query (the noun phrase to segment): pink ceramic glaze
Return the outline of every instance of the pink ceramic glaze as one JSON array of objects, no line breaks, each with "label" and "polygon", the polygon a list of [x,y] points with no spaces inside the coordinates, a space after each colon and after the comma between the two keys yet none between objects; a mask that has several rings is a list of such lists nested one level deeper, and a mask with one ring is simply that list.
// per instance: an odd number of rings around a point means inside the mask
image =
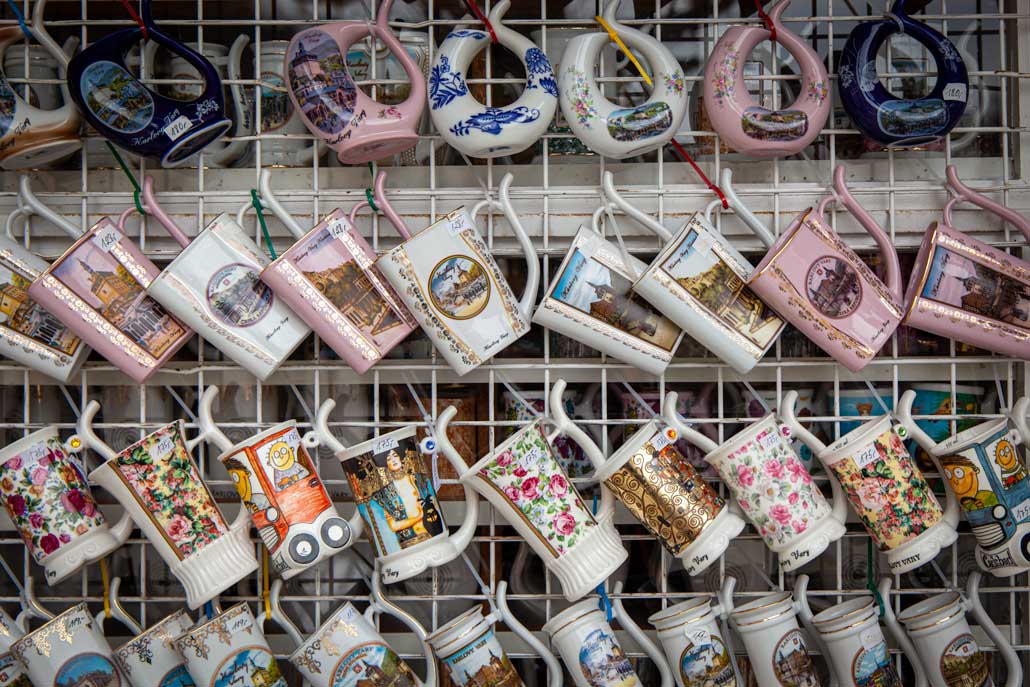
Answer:
[{"label": "pink ceramic glaze", "polygon": [[[287,79],[289,96],[308,129],[337,152],[340,161],[347,164],[358,164],[384,158],[412,147],[418,140],[416,129],[425,107],[426,84],[419,67],[389,28],[388,19],[393,0],[385,0],[380,7],[376,23],[344,22],[323,25],[302,31],[293,38],[286,52],[284,71]],[[366,38],[370,33],[376,41],[381,41],[405,70],[411,83],[409,97],[399,105],[385,105],[375,101],[359,89],[347,68],[345,58],[351,45]]]},{"label": "pink ceramic glaze", "polygon": [[869,363],[900,323],[902,315],[901,277],[897,254],[889,238],[849,192],[844,182],[844,166],[837,166],[834,176],[834,189],[847,208],[870,234],[878,245],[887,273],[886,286],[832,229],[824,213],[833,196],[824,198],[816,210],[809,209],[799,214],[771,248],[753,273],[749,285],[756,294],[836,360],[855,373]]},{"label": "pink ceramic glaze", "polygon": [[812,142],[824,126],[830,111],[828,76],[820,57],[811,47],[782,23],[781,17],[791,0],[783,0],[768,12],[775,28],[776,42],[785,48],[800,66],[802,79],[800,94],[793,104],[774,112],[758,105],[750,95],[744,77],[744,66],[750,53],[760,42],[771,39],[769,30],[755,26],[732,26],[719,40],[706,66],[704,82],[704,106],[713,128],[732,149],[754,157],[779,157],[797,154]]},{"label": "pink ceramic glaze", "polygon": [[1030,360],[1030,263],[967,235],[952,226],[951,209],[959,199],[971,202],[1013,224],[1030,242],[1030,222],[1015,211],[972,191],[959,181],[954,166],[947,167],[948,186],[958,195],[947,203],[943,211],[943,222],[931,224],[923,240],[907,288],[905,302],[905,324],[923,330],[1005,355]]}]

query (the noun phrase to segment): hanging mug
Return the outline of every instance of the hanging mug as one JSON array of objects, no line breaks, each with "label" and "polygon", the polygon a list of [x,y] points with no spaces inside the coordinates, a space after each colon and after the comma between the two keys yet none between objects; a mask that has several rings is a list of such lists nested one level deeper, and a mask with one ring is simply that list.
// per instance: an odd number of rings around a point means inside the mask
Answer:
[{"label": "hanging mug", "polygon": [[1030,570],[1030,482],[1024,462],[1017,447],[1030,441],[1030,431],[1026,419],[1030,398],[1024,397],[1015,403],[1009,417],[982,422],[939,443],[934,441],[912,418],[912,406],[916,392],[909,390],[904,393],[898,403],[898,418],[909,429],[917,443],[928,453],[948,484],[947,501],[950,507],[962,509],[978,542],[975,553],[979,567],[998,577],[1008,577]]},{"label": "hanging mug", "polygon": [[311,330],[282,299],[277,300],[269,287],[258,278],[270,261],[237,222],[225,213],[219,215],[191,241],[157,202],[153,189],[153,179],[149,174],[144,180],[142,196],[144,207],[183,249],[147,287],[148,294],[175,316],[260,380],[265,381],[307,337]]},{"label": "hanging mug", "polygon": [[[555,455],[553,443],[557,435],[565,435],[580,446],[595,465],[604,462],[603,455],[587,434],[560,411],[561,392],[566,385],[559,379],[551,390],[551,407],[558,410],[552,419],[541,417],[523,427],[470,467],[450,442],[447,434],[448,426],[458,411],[451,405],[437,419],[435,438],[443,454],[458,472],[462,484],[479,492],[522,537],[557,578],[567,599],[573,602],[588,593],[617,570],[628,557],[614,523],[615,497],[602,485],[600,503],[596,517],[583,502]],[[549,434],[544,431],[545,421],[553,424],[556,428]]]},{"label": "hanging mug", "polygon": [[[510,7],[510,0],[502,0],[493,5],[488,18],[490,32],[459,27],[451,31],[441,43],[429,76],[429,112],[435,128],[449,145],[465,155],[480,158],[493,158],[517,154],[540,141],[552,122],[558,105],[558,88],[550,62],[542,50],[521,34],[505,26],[501,21]],[[485,107],[472,95],[465,81],[471,61],[492,42],[508,49],[522,61],[527,80],[525,89],[516,101],[501,107]]]},{"label": "hanging mug", "polygon": [[[615,190],[613,173],[606,171],[603,177],[603,194],[626,214],[657,235],[665,246],[635,281],[631,289],[680,327],[692,338],[707,348],[741,374],[749,372],[775,343],[786,323],[745,285],[754,268],[713,225],[711,211],[718,201],[709,205],[704,215],[696,213],[674,234],[650,216],[632,205]],[[730,189],[731,173],[729,168],[723,168],[721,186],[732,208],[745,217],[739,199]],[[773,236],[759,223],[758,237],[768,248],[774,242]]]},{"label": "hanging mug", "polygon": [[101,628],[90,613],[86,602],[73,606],[35,630],[29,632],[11,646],[11,652],[25,668],[25,672],[32,685],[57,686],[81,684],[82,676],[89,676],[87,684],[120,686],[125,679],[115,662],[114,657]]},{"label": "hanging mug", "polygon": [[[959,200],[953,197],[943,208],[943,222],[931,224],[922,241],[908,285],[905,298],[905,324],[913,327],[1008,356],[1025,359],[1030,358],[1030,263],[1001,249],[993,247],[955,228],[950,211]],[[953,164],[947,167],[947,186],[963,200],[968,201],[1012,224],[1030,242],[1030,221],[1015,211],[967,188],[958,178]]]},{"label": "hanging mug", "polygon": [[931,687],[964,687],[968,685],[993,686],[993,681],[989,664],[972,633],[966,614],[971,613],[983,632],[994,644],[1006,667],[1005,687],[1020,687],[1023,683],[1022,663],[1006,637],[993,621],[982,605],[979,596],[981,572],[973,571],[968,577],[965,597],[958,591],[951,591],[933,596],[910,606],[896,616],[889,600],[892,578],[882,578],[878,591],[884,599],[884,621],[899,645],[911,641]]},{"label": "hanging mug", "polygon": [[256,687],[287,687],[287,682],[283,676],[260,626],[256,621],[247,603],[243,601],[194,628],[188,630],[173,640],[173,645],[183,657],[190,676],[199,687],[219,687],[231,685],[246,685]]},{"label": "hanging mug", "polygon": [[261,69],[260,78],[260,118],[258,122],[258,132],[261,137],[261,163],[263,167],[281,166],[290,167],[311,167],[314,159],[321,156],[325,149],[324,142],[320,139],[312,140],[302,119],[289,97],[284,72],[284,64],[289,42],[284,40],[262,40],[259,47]]},{"label": "hanging mug", "polygon": [[[418,327],[417,323],[376,266],[376,254],[355,225],[355,214],[365,203],[356,204],[349,217],[340,209],[334,210],[306,234],[272,195],[269,170],[261,170],[261,198],[283,222],[297,240],[294,244],[261,271],[261,279],[308,323],[325,343],[359,374],[364,373]],[[390,205],[385,192],[386,173],[380,170],[374,182],[376,203],[404,239],[410,238],[406,225]]]},{"label": "hanging mug", "polygon": [[718,446],[709,438],[685,424],[676,411],[678,394],[670,391],[665,398],[664,419],[679,435],[706,452],[705,460],[714,467],[770,550],[777,554],[781,571],[788,572],[809,563],[845,534],[846,501],[840,487],[832,482],[833,502],[831,507],[792,446],[789,429],[783,427],[771,412]]},{"label": "hanging mug", "polygon": [[128,539],[133,527],[131,518],[126,514],[115,524],[109,525],[93,497],[81,463],[74,455],[82,450],[82,439],[73,435],[67,442],[61,443],[57,427],[47,426],[15,441],[0,449],[0,495],[11,519],[36,563],[43,566],[48,584],[54,585],[66,579],[84,566],[104,558],[118,548]]},{"label": "hanging mug", "polygon": [[235,444],[221,432],[212,417],[211,407],[218,392],[218,386],[210,386],[204,391],[199,405],[198,422],[204,438],[219,449],[218,461],[225,467],[269,554],[270,563],[283,579],[287,580],[350,547],[362,531],[360,515],[356,512],[349,522],[339,516],[328,492],[317,473],[309,451],[319,445],[318,439],[311,433],[301,437],[295,420],[285,421]]},{"label": "hanging mug", "polygon": [[[704,79],[704,105],[708,118],[717,134],[733,149],[752,157],[764,158],[796,155],[812,143],[822,130],[830,113],[829,80],[823,61],[811,46],[785,26],[781,17],[790,4],[790,0],[782,0],[769,10],[767,22],[774,28],[736,25],[731,27],[722,35],[706,64]],[[792,104],[782,109],[773,111],[759,105],[750,95],[744,72],[750,54],[759,43],[766,40],[773,40],[785,49],[797,63],[801,72],[801,83],[798,96]]]},{"label": "hanging mug", "polygon": [[123,506],[185,589],[188,608],[196,609],[256,570],[258,565],[249,536],[248,512],[242,508],[234,521],[229,523],[219,509],[191,455],[192,450],[206,437],[202,434],[187,442],[184,423],[180,420],[169,423],[119,452],[115,452],[95,434],[92,424],[100,405],[92,400],[82,412],[77,429],[85,445],[100,454],[107,461],[89,474],[90,483],[104,487]]},{"label": "hanging mug", "polygon": [[[903,314],[900,269],[897,254],[889,238],[846,188],[844,165],[838,165],[834,174],[835,195],[824,198],[816,210],[808,209],[798,215],[757,266],[748,283],[755,293],[826,352],[852,372],[858,372],[868,364],[897,328]],[[876,242],[887,271],[886,286],[832,229],[824,211],[834,197],[838,197]]]},{"label": "hanging mug", "polygon": [[70,221],[46,207],[33,197],[26,177],[22,177],[22,195],[33,198],[32,209],[61,228],[76,240],[65,252],[35,279],[28,289],[28,295],[54,314],[88,344],[138,384],[142,384],[171,358],[193,335],[192,331],[165,310],[163,306],[146,294],[146,289],[159,274],[157,267],[125,233],[125,220],[136,209],[132,208],[122,213],[118,225],[105,217],[84,234]]},{"label": "hanging mug", "polygon": [[622,0],[607,0],[601,16],[613,32],[617,33],[626,45],[641,54],[651,73],[644,79],[654,87],[646,102],[628,109],[606,99],[602,86],[596,82],[595,71],[601,51],[611,39],[607,31],[594,32],[577,35],[569,41],[562,55],[558,72],[559,101],[564,118],[571,128],[574,136],[595,152],[608,158],[623,159],[635,156],[660,148],[670,141],[681,127],[686,116],[688,95],[682,68],[672,52],[659,41],[638,28],[619,23],[615,15]]},{"label": "hanging mug", "polygon": [[[839,58],[838,81],[841,103],[857,129],[870,139],[887,147],[904,147],[923,146],[943,138],[959,123],[966,108],[969,84],[966,67],[956,47],[942,34],[928,25],[910,18],[905,8],[905,0],[894,0],[885,19],[858,23],[850,32]],[[890,37],[899,33],[916,42],[932,57],[935,65],[936,80],[930,92],[921,98],[910,100],[896,97],[881,83],[877,68],[877,56]]]},{"label": "hanging mug", "polygon": [[533,322],[601,351],[650,374],[661,375],[671,362],[683,336],[682,329],[631,291],[633,284],[647,267],[643,262],[624,252],[600,234],[597,223],[603,208],[594,213],[595,228],[580,227],[533,317]]},{"label": "hanging mug", "polygon": [[[378,9],[376,23],[344,22],[322,25],[298,33],[292,40],[287,52],[284,66],[291,101],[310,132],[325,141],[344,164],[360,164],[389,157],[412,147],[418,140],[417,127],[425,106],[426,94],[425,79],[417,64],[400,43],[387,23],[393,0],[384,0]],[[387,106],[375,101],[358,88],[347,67],[346,56],[351,45],[365,38],[370,32],[376,40],[382,41],[405,69],[411,85],[408,97],[400,104]]]},{"label": "hanging mug", "polygon": [[828,446],[801,425],[794,415],[796,392],[786,393],[780,408],[781,418],[804,443],[808,445],[831,476],[831,483],[840,485],[857,515],[880,550],[885,553],[892,573],[899,574],[912,570],[931,561],[938,553],[957,539],[958,503],[952,498],[943,510],[921,471],[905,447],[904,439],[914,428],[903,420],[896,422],[893,415],[886,415],[866,422]]},{"label": "hanging mug", "polygon": [[[511,203],[509,192],[513,177],[509,172],[501,181],[498,191],[499,200],[487,199],[468,210],[462,206],[382,255],[375,264],[400,296],[442,356],[459,376],[475,369],[528,332],[530,313],[536,298],[540,268],[535,249]],[[521,299],[517,300],[475,223],[475,216],[485,208],[502,211],[525,254],[527,266],[526,284]]]},{"label": "hanging mug", "polygon": [[191,628],[194,623],[185,610],[180,609],[158,622],[112,652],[116,663],[128,680],[132,687],[196,687],[187,670],[182,656],[172,645],[173,640]]},{"label": "hanging mug", "polygon": [[25,624],[27,620],[28,613],[23,610],[16,619],[12,619],[4,610],[0,608],[0,687],[33,687],[26,672],[25,667],[11,651],[12,644],[25,635]]},{"label": "hanging mug", "polygon": [[475,532],[478,516],[477,495],[465,485],[465,512],[461,527],[453,534],[449,533],[433,482],[433,475],[427,464],[414,426],[401,428],[348,448],[344,447],[328,429],[328,417],[335,406],[335,400],[328,399],[318,408],[314,429],[320,443],[332,450],[343,466],[365,528],[382,570],[382,582],[389,584],[409,579],[433,567],[441,566],[460,556],[470,543]]}]

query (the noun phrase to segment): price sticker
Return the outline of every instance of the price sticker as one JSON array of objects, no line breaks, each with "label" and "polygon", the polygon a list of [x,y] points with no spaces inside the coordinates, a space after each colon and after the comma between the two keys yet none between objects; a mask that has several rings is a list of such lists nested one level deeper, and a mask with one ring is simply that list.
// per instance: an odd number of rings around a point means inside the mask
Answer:
[{"label": "price sticker", "polygon": [[374,455],[379,455],[391,450],[395,449],[400,445],[396,438],[397,437],[388,436],[386,437],[381,437],[372,441],[371,447]]},{"label": "price sticker", "polygon": [[870,651],[878,647],[883,642],[882,633],[877,625],[875,625],[863,630],[860,634],[860,642],[865,649]]},{"label": "price sticker", "polygon": [[331,237],[338,240],[345,234],[348,232],[348,223],[342,220],[335,220],[328,225],[328,232]]},{"label": "price sticker", "polygon": [[966,102],[968,89],[966,84],[960,83],[948,83],[943,90],[943,100],[950,101]]},{"label": "price sticker", "polygon": [[768,431],[759,436],[758,441],[760,448],[766,451],[772,450],[779,442],[779,437],[776,431]]},{"label": "price sticker", "polygon": [[853,459],[856,464],[860,469],[865,467],[871,463],[875,462],[880,459],[880,455],[875,443],[864,449],[856,455]]},{"label": "price sticker", "polygon": [[105,252],[109,253],[122,236],[121,232],[112,224],[108,224],[94,235],[92,242],[99,248]]},{"label": "price sticker", "polygon": [[1028,499],[1013,507],[1012,512],[1013,519],[1021,523],[1030,517],[1030,499]]},{"label": "price sticker", "polygon": [[687,637],[691,644],[697,647],[703,647],[711,644],[710,632],[705,629],[699,629],[687,632]]},{"label": "price sticker", "polygon": [[470,225],[467,216],[465,212],[461,212],[451,217],[447,218],[449,232],[452,237],[456,236],[470,228]]},{"label": "price sticker", "polygon": [[192,123],[188,117],[182,115],[163,128],[163,132],[173,141],[177,140],[180,137],[192,127]]},{"label": "price sticker", "polygon": [[[675,432],[667,429],[657,432],[651,439],[651,443],[655,451],[661,451],[672,443],[675,437]],[[669,431],[672,431],[673,437],[669,436]]]}]

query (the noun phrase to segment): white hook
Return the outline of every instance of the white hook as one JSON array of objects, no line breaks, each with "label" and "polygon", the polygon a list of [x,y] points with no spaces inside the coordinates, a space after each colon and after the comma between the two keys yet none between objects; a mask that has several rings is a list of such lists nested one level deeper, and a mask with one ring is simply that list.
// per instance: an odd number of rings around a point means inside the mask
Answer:
[{"label": "white hook", "polygon": [[313,428],[320,442],[330,449],[335,455],[343,451],[347,448],[331,433],[328,427],[328,419],[336,404],[334,399],[329,398],[323,401],[317,411],[315,419],[313,423]]},{"label": "white hook", "polygon": [[34,617],[38,619],[46,621],[54,618],[53,614],[40,604],[35,594],[34,585],[34,578],[30,575],[25,578],[24,585],[20,597],[20,601],[22,608],[15,621],[18,625],[27,630],[27,621]]},{"label": "white hook", "polygon": [[134,636],[142,633],[142,629],[138,623],[131,617],[121,604],[119,594],[121,578],[116,576],[110,580],[110,584],[108,590],[106,591],[107,601],[110,611],[110,615],[108,617],[103,609],[96,614],[95,619],[97,625],[103,628],[104,620],[109,617],[121,623],[130,630],[131,630]]},{"label": "white hook", "polygon": [[215,385],[210,385],[204,391],[200,399],[197,420],[203,437],[223,452],[230,450],[233,446],[233,442],[219,429],[212,416],[212,405],[220,389]]},{"label": "white hook", "polygon": [[281,606],[281,594],[283,583],[283,579],[275,579],[271,584],[268,602],[269,614],[264,610],[257,616],[256,623],[263,633],[264,621],[270,620],[282,629],[298,647],[304,642],[302,634],[285,613]]},{"label": "white hook", "polygon": [[74,224],[69,220],[46,205],[33,193],[28,175],[22,174],[19,181],[19,194],[25,205],[21,206],[27,211],[36,214],[53,223],[74,239],[79,238],[83,233],[82,229]]}]

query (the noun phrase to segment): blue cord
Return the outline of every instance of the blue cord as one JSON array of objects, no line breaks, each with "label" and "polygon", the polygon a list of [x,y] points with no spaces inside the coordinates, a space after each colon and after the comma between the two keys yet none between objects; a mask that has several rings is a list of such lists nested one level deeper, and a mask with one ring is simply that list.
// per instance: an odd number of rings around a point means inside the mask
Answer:
[{"label": "blue cord", "polygon": [[211,620],[213,617],[213,605],[211,601],[209,601],[204,604],[204,612],[207,620]]},{"label": "blue cord", "polygon": [[30,40],[34,40],[34,37],[29,28],[20,9],[18,7],[14,0],[7,0],[18,22],[25,37]]},{"label": "blue cord", "polygon": [[[595,588],[599,596],[599,608],[605,612],[607,621],[610,623],[614,619],[612,605],[606,591],[604,582],[602,582]],[[595,491],[593,498],[592,510],[594,515],[597,515],[598,503],[598,493]],[[600,486],[597,488],[604,488]]]}]

